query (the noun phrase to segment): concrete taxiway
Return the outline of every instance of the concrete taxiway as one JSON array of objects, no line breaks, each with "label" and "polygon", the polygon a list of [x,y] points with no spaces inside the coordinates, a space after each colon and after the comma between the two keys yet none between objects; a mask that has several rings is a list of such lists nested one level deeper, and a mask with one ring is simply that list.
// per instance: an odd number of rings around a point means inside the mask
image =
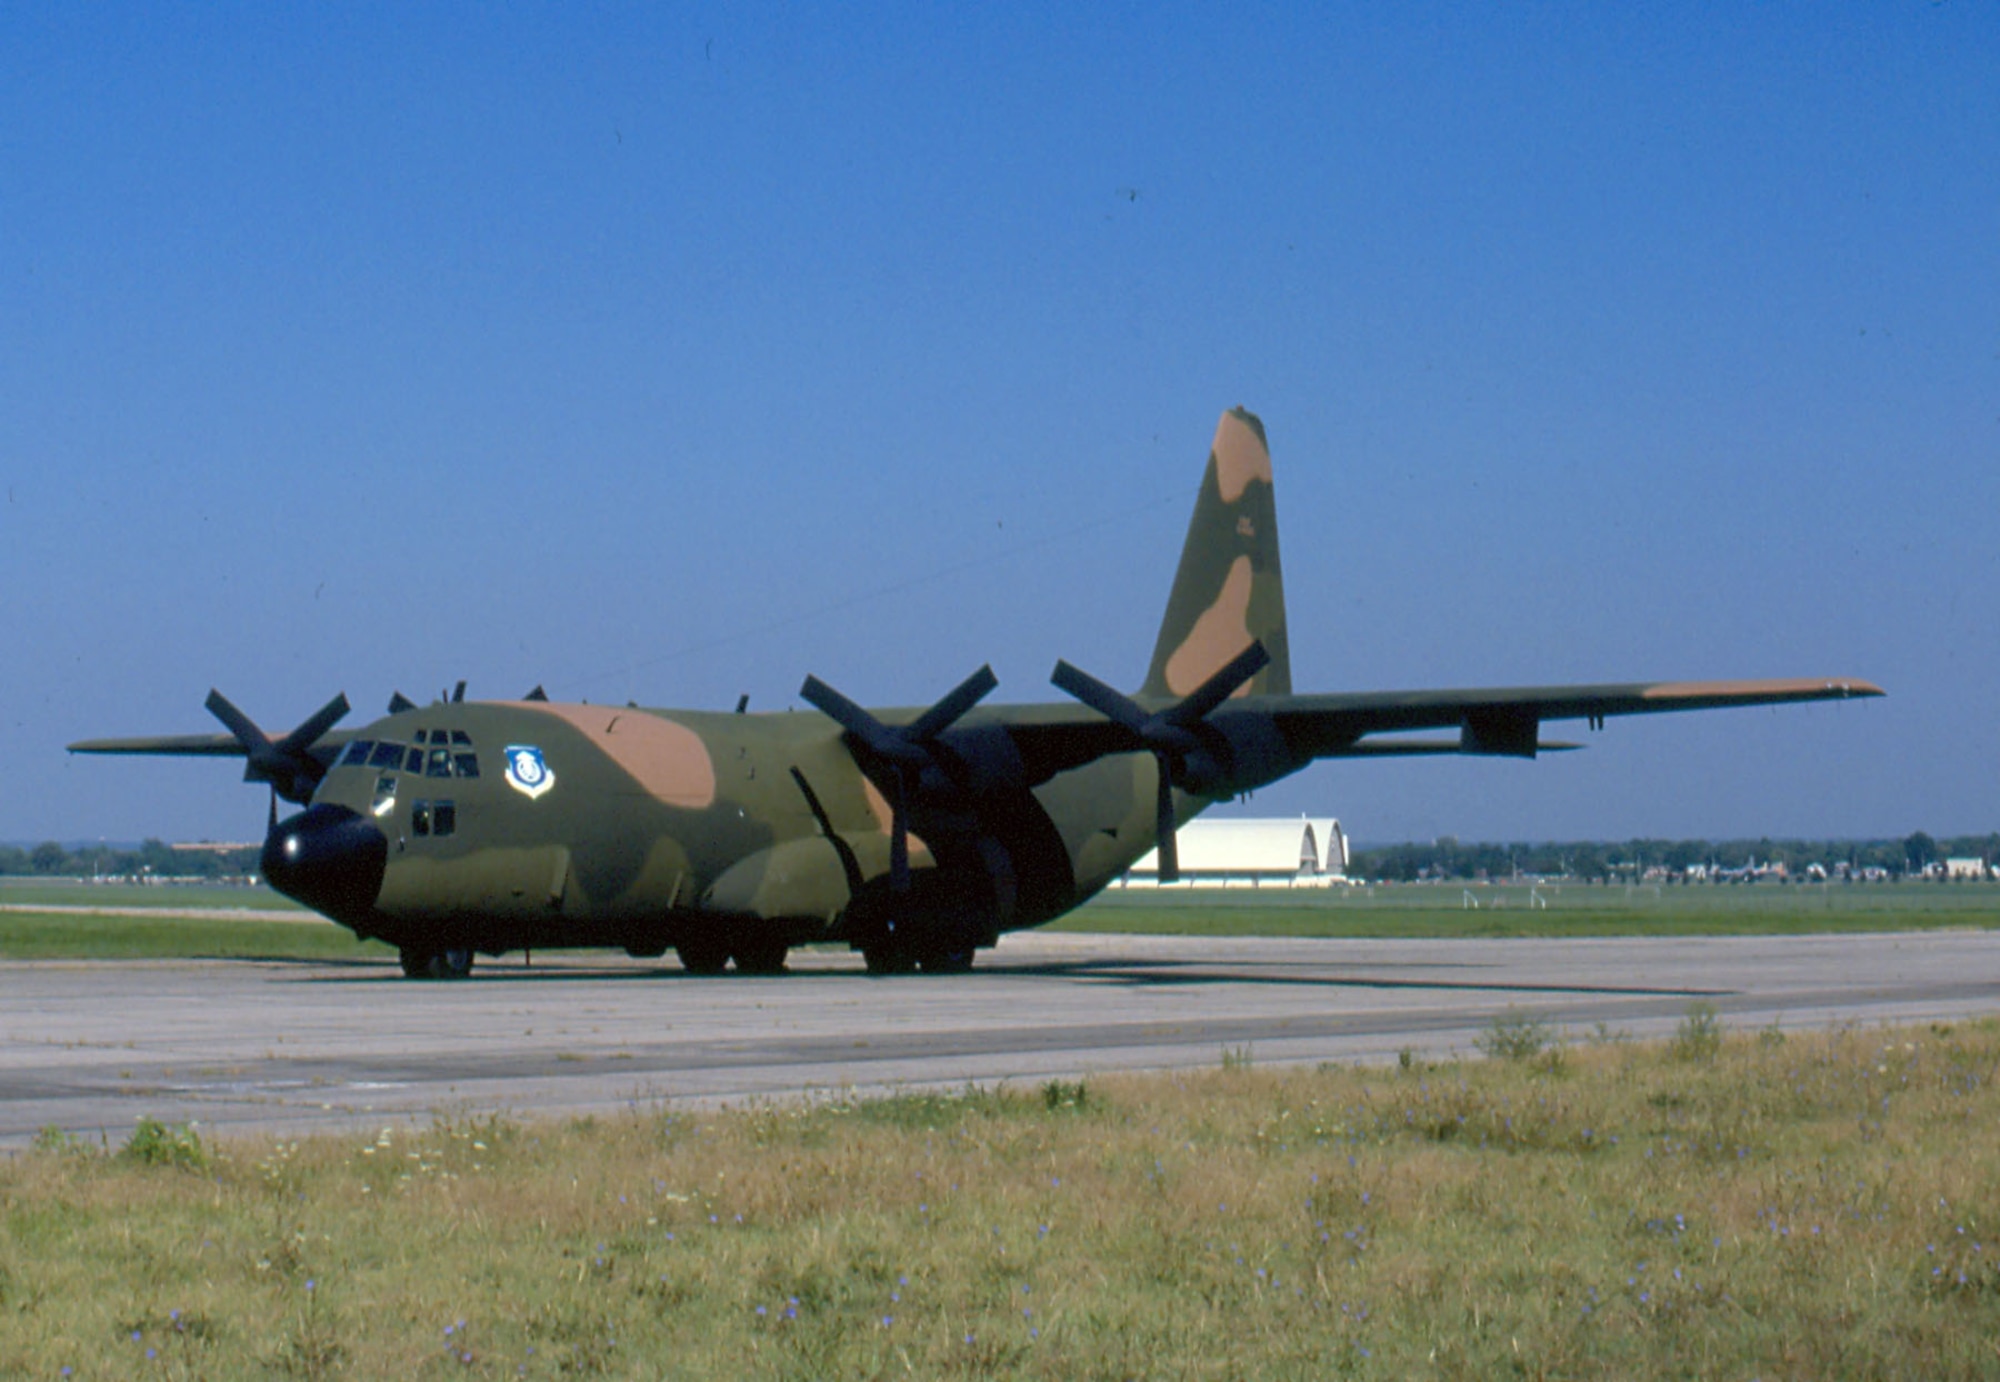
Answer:
[{"label": "concrete taxiway", "polygon": [[1599,1028],[1639,1036],[1667,1034],[1696,1000],[1712,1004],[1731,1029],[1952,1020],[2000,1012],[2000,937],[1975,931],[1832,937],[1402,941],[1210,939],[1032,934],[1009,937],[968,976],[868,978],[848,953],[796,953],[785,977],[695,979],[671,964],[595,956],[484,961],[465,983],[410,983],[392,962],[0,962],[0,1146],[20,1146],[48,1125],[117,1144],[142,1115],[224,1131],[291,1133],[379,1126],[437,1115],[578,1113],[679,1101],[731,1101],[1215,1065],[1227,1049],[1263,1063],[1390,1060],[1401,1050],[1472,1053],[1477,1034],[1509,1011],[1545,1018],[1581,1038]]}]

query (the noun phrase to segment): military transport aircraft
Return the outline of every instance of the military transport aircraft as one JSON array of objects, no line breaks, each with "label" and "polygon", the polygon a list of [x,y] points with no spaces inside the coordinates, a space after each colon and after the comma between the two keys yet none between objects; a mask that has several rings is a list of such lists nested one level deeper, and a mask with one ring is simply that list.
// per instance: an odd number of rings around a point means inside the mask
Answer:
[{"label": "military transport aircraft", "polygon": [[[782,971],[790,946],[844,941],[874,973],[963,971],[1004,932],[1038,926],[1080,905],[1158,845],[1163,880],[1176,878],[1175,828],[1215,802],[1268,785],[1321,758],[1452,753],[1527,757],[1572,745],[1541,742],[1543,720],[1584,720],[1597,729],[1608,716],[1882,695],[1856,679],[1681,682],[1319,695],[1292,694],[1270,455],[1261,421],[1239,408],[1221,417],[1146,680],[1130,697],[1062,660],[1051,677],[1070,702],[983,706],[997,678],[984,666],[926,709],[867,710],[810,675],[800,697],[820,713],[721,713],[557,703],[537,689],[519,701],[467,702],[463,691],[424,707],[396,695],[386,716],[356,731],[334,730],[350,706],[340,695],[289,734],[273,739],[216,691],[206,704],[229,734],[94,740],[69,746],[82,753],[242,756],[246,781],[270,784],[273,803],[261,866],[272,886],[356,932],[396,946],[411,977],[463,977],[475,953],[608,945],[651,958],[671,947],[693,973]],[[277,797],[306,809],[278,820]]]}]

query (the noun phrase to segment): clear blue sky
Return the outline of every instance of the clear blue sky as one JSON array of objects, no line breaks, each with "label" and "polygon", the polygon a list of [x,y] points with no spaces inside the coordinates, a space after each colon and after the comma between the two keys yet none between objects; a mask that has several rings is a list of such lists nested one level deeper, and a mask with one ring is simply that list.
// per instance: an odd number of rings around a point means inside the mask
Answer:
[{"label": "clear blue sky", "polygon": [[1358,839],[1957,834],[2000,827],[2000,21],[1985,5],[1171,7],[0,6],[0,838],[255,838],[265,802],[223,763],[70,759],[61,746],[86,735],[207,731],[210,684],[280,731],[343,689],[363,713],[468,678],[474,691],[707,707],[788,705],[808,670],[871,703],[925,702],[990,658],[1009,700],[1044,700],[1059,655],[1130,686],[1141,678],[1216,414],[1240,402],[1264,416],[1274,446],[1297,685],[1306,690],[1837,673],[1881,681],[1887,702],[1613,722],[1587,752],[1544,761],[1323,764],[1258,798],[1257,811],[1338,813]]}]

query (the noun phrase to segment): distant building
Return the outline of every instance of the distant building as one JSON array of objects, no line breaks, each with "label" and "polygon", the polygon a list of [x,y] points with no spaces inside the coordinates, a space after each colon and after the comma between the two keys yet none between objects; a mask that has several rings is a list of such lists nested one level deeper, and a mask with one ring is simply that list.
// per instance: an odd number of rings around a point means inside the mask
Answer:
[{"label": "distant building", "polygon": [[1157,851],[1150,852],[1133,866],[1119,886],[1200,888],[1323,887],[1347,883],[1348,842],[1338,820],[1332,818],[1302,819],[1198,819],[1179,829],[1177,837],[1180,879],[1176,884],[1159,883]]},{"label": "distant building", "polygon": [[1944,860],[1944,876],[1950,880],[1973,879],[1985,879],[1988,875],[1988,869],[1984,859],[1957,857]]}]

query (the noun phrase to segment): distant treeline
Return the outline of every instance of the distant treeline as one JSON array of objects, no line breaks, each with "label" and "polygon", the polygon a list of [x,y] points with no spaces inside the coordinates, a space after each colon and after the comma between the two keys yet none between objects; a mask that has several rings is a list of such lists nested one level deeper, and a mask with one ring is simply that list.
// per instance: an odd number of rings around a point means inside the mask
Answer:
[{"label": "distant treeline", "polygon": [[153,838],[135,848],[99,844],[69,848],[50,840],[30,848],[0,844],[0,874],[52,877],[219,878],[257,873],[259,846],[227,849],[173,847]]},{"label": "distant treeline", "polygon": [[1446,836],[1427,844],[1405,844],[1354,850],[1349,875],[1383,881],[1415,881],[1421,879],[1501,879],[1518,875],[1634,880],[1648,876],[1685,879],[1695,872],[1740,876],[1751,869],[1779,871],[1801,879],[1816,865],[1829,876],[1866,876],[1878,871],[1892,877],[1916,875],[1947,858],[1977,858],[1990,863],[2000,860],[2000,833],[1935,839],[1921,830],[1903,839],[1855,841],[1753,840],[1724,841],[1635,839],[1621,843],[1464,843]]},{"label": "distant treeline", "polygon": [[[1620,843],[1460,843],[1456,838],[1354,850],[1348,870],[1351,876],[1387,881],[1502,879],[1522,875],[1594,879],[1685,878],[1692,872],[1732,874],[1778,870],[1801,879],[1816,865],[1828,875],[1914,875],[1948,857],[2000,862],[2000,833],[1936,839],[1920,831],[1902,839],[1857,841],[1745,840],[1722,841],[1637,839]],[[226,877],[257,873],[259,848],[254,846],[232,849],[176,848],[152,838],[135,848],[99,844],[70,848],[52,841],[29,848],[0,844],[0,874],[54,877]]]}]

